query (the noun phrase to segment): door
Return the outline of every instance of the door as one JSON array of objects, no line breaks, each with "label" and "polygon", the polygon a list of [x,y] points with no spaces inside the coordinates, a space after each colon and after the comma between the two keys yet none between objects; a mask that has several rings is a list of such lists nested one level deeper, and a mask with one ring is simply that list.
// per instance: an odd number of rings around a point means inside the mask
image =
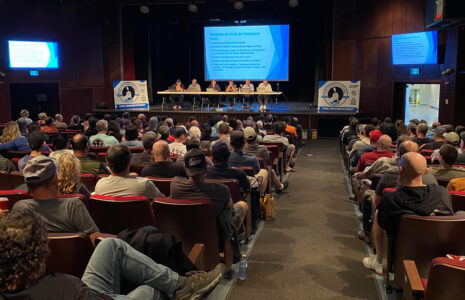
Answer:
[{"label": "door", "polygon": [[19,118],[19,114],[22,109],[26,109],[29,110],[31,118],[36,121],[39,112],[45,112],[49,116],[53,116],[59,112],[59,83],[15,83],[10,85],[11,113],[12,120]]}]

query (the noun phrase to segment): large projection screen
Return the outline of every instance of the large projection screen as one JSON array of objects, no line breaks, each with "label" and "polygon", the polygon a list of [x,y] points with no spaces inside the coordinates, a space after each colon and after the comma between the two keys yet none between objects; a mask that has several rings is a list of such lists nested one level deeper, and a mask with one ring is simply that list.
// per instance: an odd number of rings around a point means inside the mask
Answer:
[{"label": "large projection screen", "polygon": [[266,79],[272,81],[289,81],[289,25],[262,25],[258,26],[238,26],[204,27],[205,80],[244,80],[248,79],[257,81]]},{"label": "large projection screen", "polygon": [[8,40],[9,58],[9,68],[48,68],[55,69],[59,68],[58,44],[56,42],[38,41],[22,41]]}]

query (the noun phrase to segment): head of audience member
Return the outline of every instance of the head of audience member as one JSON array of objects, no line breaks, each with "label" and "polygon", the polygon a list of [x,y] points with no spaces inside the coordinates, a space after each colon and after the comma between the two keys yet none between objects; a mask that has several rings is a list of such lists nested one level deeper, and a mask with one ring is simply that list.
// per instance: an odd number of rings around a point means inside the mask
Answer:
[{"label": "head of audience member", "polygon": [[409,136],[414,137],[415,137],[418,135],[417,131],[418,133],[418,128],[416,124],[412,122],[410,122],[407,127]]},{"label": "head of audience member", "polygon": [[375,117],[371,119],[370,124],[376,128],[379,124],[379,119]]},{"label": "head of audience member", "polygon": [[413,119],[409,121],[409,123],[413,123],[418,126],[420,122],[418,119]]},{"label": "head of audience member", "polygon": [[356,135],[360,138],[361,138],[365,135],[363,133],[365,125],[363,124],[358,124],[356,127]]},{"label": "head of audience member", "polygon": [[257,127],[259,130],[263,130],[263,122],[260,120],[259,119],[256,123]]},{"label": "head of audience member", "polygon": [[450,124],[445,124],[443,125],[445,128],[447,133],[452,132],[454,132],[454,126]]},{"label": "head of audience member", "polygon": [[194,121],[193,119],[190,123],[191,126],[199,127],[199,125],[198,121],[194,119]]},{"label": "head of audience member", "polygon": [[256,130],[255,130],[251,127],[246,127],[244,131],[244,138],[245,138],[247,143],[250,144],[255,144],[257,141],[257,135]]},{"label": "head of audience member", "polygon": [[72,146],[73,154],[77,157],[87,157],[89,149],[89,141],[87,137],[83,134],[77,134],[73,136],[72,142]]},{"label": "head of audience member", "polygon": [[41,122],[42,120],[44,123],[47,118],[47,114],[44,112],[42,112],[38,114],[38,118]]},{"label": "head of audience member", "polygon": [[[404,136],[410,139],[408,139],[400,143],[401,144],[397,146],[397,157],[401,158],[405,153],[412,152],[418,152],[419,148],[418,144],[412,140],[411,141],[412,138],[408,136]],[[398,141],[399,143],[399,138]]]},{"label": "head of audience member", "polygon": [[136,127],[134,125],[130,125],[132,126],[127,127],[125,131],[125,137],[126,141],[132,141],[137,140],[138,135],[138,131]]},{"label": "head of audience member", "polygon": [[155,162],[161,162],[168,161],[170,156],[170,154],[169,147],[167,142],[163,140],[158,140],[153,144],[152,153],[153,158]]},{"label": "head of audience member", "polygon": [[186,141],[187,137],[186,138],[187,132],[185,128],[186,127],[181,126],[177,126],[175,129],[174,136],[174,141],[178,143],[183,143]]},{"label": "head of audience member", "polygon": [[445,127],[443,126],[437,126],[433,131],[433,137],[434,141],[440,141],[438,142],[444,141],[444,135],[447,131]]},{"label": "head of audience member", "polygon": [[174,122],[172,118],[167,118],[165,121],[169,128],[173,127],[174,126]]},{"label": "head of audience member", "polygon": [[56,199],[58,182],[57,179],[57,172],[55,163],[53,159],[43,156],[37,156],[30,160],[26,165],[23,170],[24,179],[29,191],[33,198],[37,200]]},{"label": "head of audience member", "polygon": [[269,114],[267,116],[266,114],[265,120],[267,124],[272,124],[273,122],[273,115]]},{"label": "head of audience member", "polygon": [[463,150],[461,151],[465,151],[465,131],[463,131],[462,133],[461,131],[460,138],[460,148]]},{"label": "head of audience member", "polygon": [[274,134],[278,136],[283,136],[285,132],[286,125],[285,122],[281,121],[279,121],[274,124]]},{"label": "head of audience member", "polygon": [[87,113],[85,114],[83,119],[85,120],[83,121],[87,121],[91,119],[92,117],[93,119],[93,115],[91,113]]},{"label": "head of audience member", "polygon": [[146,120],[146,118],[145,114],[141,113],[139,113],[137,117],[142,123],[143,124],[145,124]]},{"label": "head of audience member", "polygon": [[380,151],[389,151],[392,143],[392,140],[390,136],[386,135],[383,135],[379,138],[377,148]]},{"label": "head of audience member", "polygon": [[426,174],[427,170],[427,164],[426,160],[423,155],[415,152],[408,152],[403,155],[399,162],[399,180],[401,185],[406,186],[423,186],[422,177]]},{"label": "head of audience member", "polygon": [[35,285],[40,278],[46,273],[46,261],[49,255],[48,239],[46,229],[41,217],[28,210],[16,210],[0,218],[0,279],[0,293],[5,293],[12,292],[16,290],[25,290]]},{"label": "head of audience member", "polygon": [[416,130],[417,136],[419,138],[425,139],[426,137],[427,131],[428,133],[428,128],[427,124],[423,123],[419,123],[419,124]]},{"label": "head of audience member", "polygon": [[383,134],[388,135],[390,136],[392,140],[397,140],[397,130],[395,126],[392,122],[384,122],[380,125],[380,129],[379,129]]},{"label": "head of audience member", "polygon": [[237,120],[234,118],[230,118],[228,124],[229,122],[229,126],[233,132],[234,131],[237,130],[238,126]]},{"label": "head of audience member", "polygon": [[20,112],[20,117],[25,118],[29,118],[29,111],[26,109],[22,109]]},{"label": "head of audience member", "polygon": [[60,135],[56,135],[52,140],[54,146],[57,151],[60,150],[67,149],[68,145],[68,139],[67,135],[59,134]]},{"label": "head of audience member", "polygon": [[244,147],[245,143],[244,133],[241,131],[233,131],[230,136],[230,144],[234,151],[242,151]]},{"label": "head of audience member", "polygon": [[31,122],[33,123],[28,124],[26,128],[28,133],[36,132],[40,132],[41,130],[41,129],[40,125],[35,122]]},{"label": "head of audience member", "polygon": [[157,139],[157,134],[151,131],[144,134],[141,140],[144,148],[144,152],[151,153],[154,144]]},{"label": "head of audience member", "polygon": [[149,120],[149,125],[147,129],[145,130],[148,131],[156,131],[156,129],[158,125],[158,118],[156,117],[151,117]]},{"label": "head of audience member", "polygon": [[75,192],[76,187],[79,182],[80,166],[80,161],[73,155],[69,153],[66,153],[59,156],[57,160],[59,166],[57,174],[58,174],[57,180],[58,192],[60,194],[70,194]]},{"label": "head of audience member", "polygon": [[[135,126],[137,131],[140,132],[144,131],[143,130],[143,124],[141,120],[142,119],[135,119],[132,124],[134,126]],[[127,126],[130,127],[131,125]]]},{"label": "head of audience member", "polygon": [[131,152],[128,147],[124,145],[119,144],[111,147],[107,152],[106,159],[112,176],[127,176],[129,173],[129,169],[131,157]]},{"label": "head of audience member", "polygon": [[55,116],[55,120],[58,122],[63,122],[64,119],[62,115],[60,114],[56,114]]},{"label": "head of audience member", "polygon": [[196,126],[191,126],[189,130],[189,135],[190,137],[194,137],[200,139],[201,137],[201,130]]},{"label": "head of audience member", "polygon": [[220,135],[220,138],[223,138],[229,134],[230,130],[230,128],[229,123],[224,122],[219,125],[218,131]]},{"label": "head of audience member", "polygon": [[45,139],[43,134],[40,132],[34,132],[30,134],[29,134],[27,138],[28,144],[31,149],[31,151],[30,155],[33,156],[41,155],[44,150]]},{"label": "head of audience member", "polygon": [[460,136],[461,132],[465,131],[465,126],[461,125],[457,125],[455,128],[455,132]]},{"label": "head of audience member", "polygon": [[14,140],[19,137],[21,136],[21,135],[18,124],[15,121],[11,121],[7,123],[3,131],[3,133],[1,137],[1,143],[7,143]]},{"label": "head of audience member", "polygon": [[45,125],[48,127],[54,127],[54,119],[52,117],[48,117],[45,122]]},{"label": "head of audience member", "polygon": [[439,161],[442,167],[449,168],[451,168],[457,159],[458,155],[458,153],[457,149],[453,146],[449,144],[443,144],[439,150]]},{"label": "head of audience member", "polygon": [[371,124],[367,124],[366,126],[365,124],[364,131],[364,136],[368,138],[370,137],[370,133],[374,130],[375,130],[375,127],[372,125]]},{"label": "head of audience member", "polygon": [[354,130],[355,131],[358,124],[359,124],[359,120],[357,118],[353,117],[349,124],[349,128],[350,130]]},{"label": "head of audience member", "polygon": [[237,124],[237,130],[243,131],[244,127],[243,128],[243,124],[241,120],[238,119],[236,120]]},{"label": "head of audience member", "polygon": [[99,120],[96,124],[96,130],[97,130],[99,134],[106,134],[108,130],[108,124],[106,120]]},{"label": "head of audience member", "polygon": [[128,112],[123,112],[122,116],[123,120],[130,120],[130,113]]},{"label": "head of audience member", "polygon": [[432,128],[433,130],[442,125],[441,124],[441,123],[437,121],[432,123]]},{"label": "head of audience member", "polygon": [[457,133],[453,132],[448,132],[443,135],[444,137],[444,143],[450,144],[451,145],[455,147],[459,147],[460,137]]},{"label": "head of audience member", "polygon": [[229,160],[230,154],[230,152],[227,145],[223,142],[218,142],[213,145],[212,150],[212,155],[213,161],[215,165],[227,165]]},{"label": "head of audience member", "polygon": [[108,123],[110,121],[111,115],[109,114],[105,114],[103,117],[103,119],[107,121]]},{"label": "head of audience member", "polygon": [[200,149],[200,139],[196,137],[191,137],[187,139],[186,144],[186,150],[188,151],[192,149]]},{"label": "head of audience member", "polygon": [[68,125],[72,126],[76,126],[80,125],[81,121],[81,119],[79,115],[73,115],[70,121],[70,124]]},{"label": "head of audience member", "polygon": [[162,125],[157,128],[157,131],[160,136],[160,139],[165,141],[169,138],[170,134],[170,132],[169,127],[165,125]]},{"label": "head of audience member", "polygon": [[379,130],[375,129],[376,130],[372,130],[369,135],[370,139],[370,144],[373,146],[377,146],[379,138],[383,135],[382,134]]},{"label": "head of audience member", "polygon": [[184,159],[184,166],[186,174],[189,178],[190,181],[196,182],[200,182],[204,181],[207,170],[207,166],[205,156],[201,150],[197,149],[191,149],[185,154]]},{"label": "head of audience member", "polygon": [[211,80],[211,85],[213,88],[216,84],[216,80]]}]

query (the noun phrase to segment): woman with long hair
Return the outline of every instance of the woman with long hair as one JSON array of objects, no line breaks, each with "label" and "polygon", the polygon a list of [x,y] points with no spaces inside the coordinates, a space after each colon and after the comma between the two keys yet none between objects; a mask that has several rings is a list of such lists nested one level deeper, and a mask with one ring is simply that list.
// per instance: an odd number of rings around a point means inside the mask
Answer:
[{"label": "woman with long hair", "polygon": [[79,182],[80,166],[80,162],[73,154],[66,153],[59,156],[57,160],[59,165],[58,172],[58,194],[73,194],[77,193],[82,194],[87,197],[90,197],[90,194],[85,185]]},{"label": "woman with long hair", "polygon": [[9,121],[3,131],[3,134],[0,139],[1,144],[0,145],[0,151],[8,150],[25,151],[29,151],[31,150],[27,143],[27,139],[21,135],[18,125],[16,121]]}]

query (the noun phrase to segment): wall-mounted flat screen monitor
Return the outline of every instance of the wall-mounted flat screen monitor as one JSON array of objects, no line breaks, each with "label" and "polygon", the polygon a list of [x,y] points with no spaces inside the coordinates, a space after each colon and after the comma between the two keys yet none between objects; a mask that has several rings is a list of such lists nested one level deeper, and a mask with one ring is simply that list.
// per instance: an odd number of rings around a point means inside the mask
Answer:
[{"label": "wall-mounted flat screen monitor", "polygon": [[289,25],[259,25],[257,26],[228,26],[204,27],[205,80],[260,80],[285,81],[289,80]]},{"label": "wall-mounted flat screen monitor", "polygon": [[438,64],[437,37],[437,31],[429,31],[427,32],[421,32],[404,34],[392,35],[392,64],[395,65],[418,64]]},{"label": "wall-mounted flat screen monitor", "polygon": [[9,60],[9,68],[32,68],[55,69],[59,68],[58,42],[38,41],[26,41],[8,40]]}]

